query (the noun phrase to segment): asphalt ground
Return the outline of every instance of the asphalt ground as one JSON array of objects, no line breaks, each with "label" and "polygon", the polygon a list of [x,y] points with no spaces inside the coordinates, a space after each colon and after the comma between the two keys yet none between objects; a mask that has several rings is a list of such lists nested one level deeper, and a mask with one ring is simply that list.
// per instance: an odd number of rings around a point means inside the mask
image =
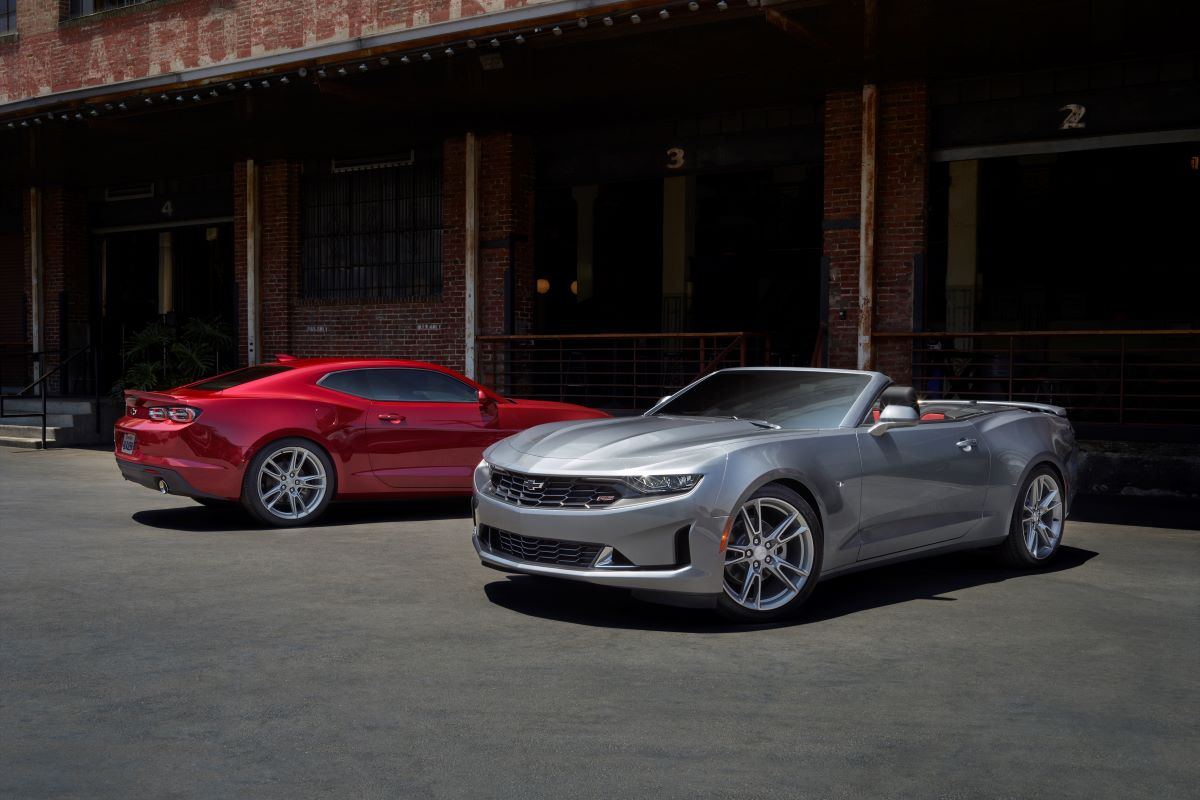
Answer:
[{"label": "asphalt ground", "polygon": [[123,482],[108,452],[0,450],[0,798],[536,798],[981,797],[1195,798],[1200,775],[1200,534],[1188,530],[1094,521],[1119,516],[1100,503],[1091,521],[1071,520],[1056,563],[1035,574],[999,568],[983,553],[957,554],[853,575],[822,584],[794,624],[733,628],[704,612],[645,605],[618,591],[501,574],[481,567],[473,554],[466,501],[335,506],[321,525],[292,531],[256,528],[238,510],[212,510]]}]

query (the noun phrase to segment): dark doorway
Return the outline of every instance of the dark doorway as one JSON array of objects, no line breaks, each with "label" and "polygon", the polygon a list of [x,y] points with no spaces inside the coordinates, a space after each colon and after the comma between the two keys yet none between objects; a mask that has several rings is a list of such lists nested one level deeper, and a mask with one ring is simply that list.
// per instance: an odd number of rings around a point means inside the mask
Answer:
[{"label": "dark doorway", "polygon": [[[196,318],[220,321],[232,332],[236,331],[236,290],[233,274],[233,229],[230,223],[213,225],[180,226],[176,228],[114,232],[98,235],[94,241],[100,295],[97,299],[98,339],[101,352],[101,387],[110,386],[122,375],[126,366],[123,352],[129,338],[155,321],[176,327]],[[219,369],[234,365],[235,352],[232,347],[219,354]]]}]

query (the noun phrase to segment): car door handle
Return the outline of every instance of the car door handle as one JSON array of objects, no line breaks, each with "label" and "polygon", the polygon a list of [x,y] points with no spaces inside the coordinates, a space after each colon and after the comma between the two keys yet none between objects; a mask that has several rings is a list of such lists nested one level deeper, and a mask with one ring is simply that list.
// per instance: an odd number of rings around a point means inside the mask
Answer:
[{"label": "car door handle", "polygon": [[971,452],[977,443],[977,439],[965,438],[956,442],[956,445],[965,452]]},{"label": "car door handle", "polygon": [[379,414],[377,419],[394,424],[399,424],[405,422],[406,418],[403,416],[391,414]]}]

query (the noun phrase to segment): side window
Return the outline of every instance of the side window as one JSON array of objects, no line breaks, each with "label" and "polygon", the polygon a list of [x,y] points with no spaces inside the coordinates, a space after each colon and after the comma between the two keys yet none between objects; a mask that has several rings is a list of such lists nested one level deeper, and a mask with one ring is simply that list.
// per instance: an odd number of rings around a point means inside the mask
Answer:
[{"label": "side window", "polygon": [[379,401],[402,402],[476,402],[476,393],[473,388],[447,375],[429,370],[408,368],[370,370],[372,398]]},{"label": "side window", "polygon": [[319,379],[318,384],[329,389],[364,398],[368,398],[372,396],[369,377],[370,370],[357,369],[330,373]]}]

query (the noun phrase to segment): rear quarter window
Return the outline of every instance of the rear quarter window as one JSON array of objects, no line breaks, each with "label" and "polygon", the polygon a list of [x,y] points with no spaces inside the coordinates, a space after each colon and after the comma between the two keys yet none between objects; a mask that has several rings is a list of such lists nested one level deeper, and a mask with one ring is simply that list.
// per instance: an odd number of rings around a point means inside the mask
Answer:
[{"label": "rear quarter window", "polygon": [[201,391],[219,391],[239,386],[284,372],[292,368],[281,365],[272,364],[247,367],[190,384],[183,388]]}]

